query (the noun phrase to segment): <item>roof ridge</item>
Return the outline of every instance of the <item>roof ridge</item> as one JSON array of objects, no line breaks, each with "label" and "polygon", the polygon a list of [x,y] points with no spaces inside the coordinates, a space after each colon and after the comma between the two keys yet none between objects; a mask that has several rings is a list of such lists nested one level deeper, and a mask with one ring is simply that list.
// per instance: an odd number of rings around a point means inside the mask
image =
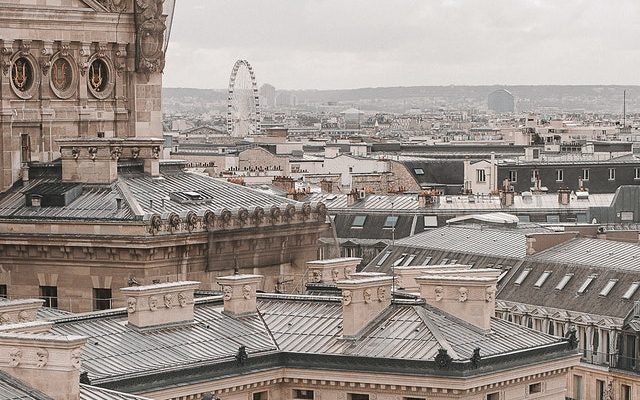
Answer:
[{"label": "roof ridge", "polygon": [[413,306],[413,308],[416,313],[422,321],[425,326],[429,329],[433,336],[441,347],[446,350],[450,356],[454,359],[461,359],[460,357],[446,339],[442,333],[439,328],[431,319],[428,315],[426,309],[422,306]]}]

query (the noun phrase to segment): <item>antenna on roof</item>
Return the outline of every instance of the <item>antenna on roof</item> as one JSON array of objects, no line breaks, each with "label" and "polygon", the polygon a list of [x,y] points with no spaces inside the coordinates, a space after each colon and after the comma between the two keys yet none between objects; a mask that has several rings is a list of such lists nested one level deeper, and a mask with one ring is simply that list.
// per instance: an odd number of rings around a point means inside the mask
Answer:
[{"label": "antenna on roof", "polygon": [[[391,297],[391,301],[392,305],[394,303],[395,287],[396,278],[395,273],[395,262],[393,262],[392,265],[392,280]],[[396,224],[394,224],[391,231],[392,237],[392,246],[395,246],[395,228]],[[391,201],[391,216],[393,220],[394,214],[394,203],[395,202]]]}]

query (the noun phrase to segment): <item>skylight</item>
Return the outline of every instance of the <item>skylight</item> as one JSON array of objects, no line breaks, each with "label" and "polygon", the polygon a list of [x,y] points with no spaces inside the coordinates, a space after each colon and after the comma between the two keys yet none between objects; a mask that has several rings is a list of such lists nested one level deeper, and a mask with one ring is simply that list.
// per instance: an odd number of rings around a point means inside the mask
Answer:
[{"label": "skylight", "polygon": [[416,255],[412,254],[411,256],[410,254],[402,264],[402,266],[406,266],[410,265],[412,261],[416,258]]},{"label": "skylight", "polygon": [[424,170],[421,168],[415,168],[414,171],[416,175],[424,175]]},{"label": "skylight", "polygon": [[366,219],[366,215],[358,215],[356,216],[355,216],[352,223],[352,227],[356,227],[361,228],[364,226]]},{"label": "skylight", "polygon": [[506,268],[508,269],[503,270],[500,274],[498,278],[498,282],[499,284],[506,275],[507,275],[510,270],[510,268]]},{"label": "skylight", "polygon": [[623,296],[624,299],[630,299],[635,293],[640,286],[640,282],[633,282]]},{"label": "skylight", "polygon": [[570,280],[573,276],[573,273],[569,273],[564,276],[555,288],[557,290],[562,290]]},{"label": "skylight", "polygon": [[607,296],[611,290],[615,285],[617,283],[618,279],[610,279],[605,286],[601,291],[599,294],[601,296]]},{"label": "skylight", "polygon": [[407,255],[406,253],[403,253],[400,258],[397,259],[393,264],[393,266],[399,266],[404,260]]},{"label": "skylight", "polygon": [[396,225],[398,220],[398,216],[394,215],[389,215],[391,216],[387,216],[384,224],[383,228],[395,228]]},{"label": "skylight", "polygon": [[379,266],[381,266],[388,258],[391,254],[391,251],[386,251],[384,255],[379,259],[376,265]]},{"label": "skylight", "polygon": [[531,268],[528,268],[521,272],[521,273],[515,281],[515,284],[519,285],[523,283],[523,282],[529,274],[531,270]]},{"label": "skylight", "polygon": [[551,271],[544,271],[535,283],[534,286],[540,288],[544,283],[550,275],[553,272]]},{"label": "skylight", "polygon": [[578,290],[578,294],[583,294],[592,282],[597,276],[598,275],[590,275],[580,287]]}]

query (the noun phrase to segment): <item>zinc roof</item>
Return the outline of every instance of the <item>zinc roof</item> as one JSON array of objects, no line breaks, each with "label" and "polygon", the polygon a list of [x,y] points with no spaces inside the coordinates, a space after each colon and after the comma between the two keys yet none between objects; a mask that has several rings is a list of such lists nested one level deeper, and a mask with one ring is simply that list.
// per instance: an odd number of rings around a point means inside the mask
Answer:
[{"label": "zinc roof", "polygon": [[640,247],[638,244],[622,242],[611,240],[605,240],[585,238],[576,238],[535,254],[531,258],[535,260],[572,264],[578,264],[622,270],[640,271]]}]

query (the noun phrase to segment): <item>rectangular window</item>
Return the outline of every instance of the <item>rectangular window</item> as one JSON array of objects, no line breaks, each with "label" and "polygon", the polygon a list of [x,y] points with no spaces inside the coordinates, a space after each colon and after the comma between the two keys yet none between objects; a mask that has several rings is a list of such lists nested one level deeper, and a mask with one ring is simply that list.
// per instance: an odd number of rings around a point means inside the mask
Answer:
[{"label": "rectangular window", "polygon": [[366,219],[366,215],[358,215],[354,217],[351,228],[361,228],[364,226]]},{"label": "rectangular window", "polygon": [[620,214],[620,220],[623,221],[633,221],[634,219],[634,212],[632,211],[621,211]]},{"label": "rectangular window", "polygon": [[605,382],[597,379],[596,382],[596,399],[599,400],[604,400],[605,386]]},{"label": "rectangular window", "polygon": [[509,269],[504,269],[500,274],[498,278],[498,283],[500,283],[508,273],[511,270]]},{"label": "rectangular window", "polygon": [[314,391],[312,390],[300,389],[294,389],[293,392],[293,398],[296,400],[313,400],[314,398]]},{"label": "rectangular window", "polygon": [[570,274],[566,274],[557,285],[555,288],[557,290],[562,290],[574,275],[573,273],[568,273]]},{"label": "rectangular window", "polygon": [[106,310],[111,308],[112,294],[112,289],[108,288],[109,289],[101,288],[93,288],[94,300],[94,310]]},{"label": "rectangular window", "polygon": [[574,375],[573,378],[573,396],[572,398],[576,400],[583,400],[583,380],[582,376],[578,375]]},{"label": "rectangular window", "polygon": [[7,285],[5,284],[0,284],[0,298],[7,298],[8,295],[7,290]]},{"label": "rectangular window", "polygon": [[428,265],[429,263],[432,259],[432,257],[426,257],[424,261],[423,261],[421,265]]},{"label": "rectangular window", "polygon": [[583,168],[582,171],[582,180],[584,181],[588,181],[590,176],[590,169],[588,168]]},{"label": "rectangular window", "polygon": [[389,251],[386,251],[382,257],[380,258],[376,264],[378,267],[383,265],[383,264],[388,258],[391,254],[393,252]]},{"label": "rectangular window", "polygon": [[530,216],[528,215],[519,215],[517,216],[520,222],[526,223],[530,222]]},{"label": "rectangular window", "polygon": [[533,169],[531,172],[531,182],[534,183],[535,183],[539,176],[539,171],[537,169]]},{"label": "rectangular window", "polygon": [[493,392],[495,393],[491,393],[487,394],[486,399],[487,400],[500,400],[500,397],[499,392]]},{"label": "rectangular window", "polygon": [[601,296],[607,296],[611,290],[615,285],[617,283],[618,279],[610,279],[605,286],[601,291],[599,294]]},{"label": "rectangular window", "polygon": [[369,395],[367,394],[363,394],[349,393],[348,396],[348,400],[369,400]]},{"label": "rectangular window", "polygon": [[559,215],[547,215],[546,217],[547,223],[559,223]]},{"label": "rectangular window", "polygon": [[558,182],[562,182],[563,180],[563,170],[561,169],[556,169],[556,181]]},{"label": "rectangular window", "polygon": [[515,170],[510,170],[509,173],[509,181],[512,182],[512,183],[517,182],[517,171]]},{"label": "rectangular window", "polygon": [[448,258],[445,258],[441,260],[440,265],[445,265],[447,264],[449,260]]},{"label": "rectangular window", "polygon": [[27,134],[21,134],[21,162],[23,163],[27,163],[31,161],[30,158],[31,153],[30,146],[30,136]]},{"label": "rectangular window", "polygon": [[40,286],[40,297],[45,300],[44,307],[56,308],[58,307],[57,286]]},{"label": "rectangular window", "polygon": [[589,286],[597,276],[598,275],[593,274],[588,277],[587,278],[583,283],[578,290],[578,294],[583,294]]},{"label": "rectangular window", "polygon": [[260,392],[256,392],[252,394],[252,400],[269,400],[269,398],[268,391],[262,391]]},{"label": "rectangular window", "polygon": [[416,175],[424,175],[424,170],[421,168],[414,168],[414,171]]},{"label": "rectangular window", "polygon": [[395,228],[396,225],[399,217],[397,216],[390,216],[392,215],[388,216],[387,215],[383,228]]},{"label": "rectangular window", "polygon": [[438,226],[437,216],[424,216],[424,224],[425,228],[434,228]]},{"label": "rectangular window", "polygon": [[477,171],[476,169],[477,178],[477,182],[482,183],[486,182],[486,173],[484,169],[478,169]]},{"label": "rectangular window", "polygon": [[624,299],[629,299],[635,294],[637,290],[640,286],[640,282],[633,282],[623,296]]},{"label": "rectangular window", "polygon": [[407,257],[402,264],[402,266],[409,266],[411,263],[416,257],[416,255],[412,254]]},{"label": "rectangular window", "polygon": [[525,268],[527,269],[523,270],[515,281],[515,284],[519,285],[522,284],[530,272],[531,270],[531,268]]},{"label": "rectangular window", "polygon": [[635,170],[635,174],[634,179],[636,180],[640,180],[640,167],[635,167],[634,172]]},{"label": "rectangular window", "polygon": [[622,391],[622,400],[631,400],[631,386],[623,384],[621,385]]},{"label": "rectangular window", "polygon": [[614,168],[609,168],[609,180],[615,180],[616,178],[616,169]]},{"label": "rectangular window", "polygon": [[540,288],[544,283],[545,282],[552,272],[553,271],[544,271],[535,283],[534,286],[538,288]]},{"label": "rectangular window", "polygon": [[529,394],[541,393],[542,391],[542,383],[540,382],[537,383],[529,384]]},{"label": "rectangular window", "polygon": [[394,268],[396,266],[398,266],[403,262],[407,255],[408,254],[404,253],[393,263]]}]

